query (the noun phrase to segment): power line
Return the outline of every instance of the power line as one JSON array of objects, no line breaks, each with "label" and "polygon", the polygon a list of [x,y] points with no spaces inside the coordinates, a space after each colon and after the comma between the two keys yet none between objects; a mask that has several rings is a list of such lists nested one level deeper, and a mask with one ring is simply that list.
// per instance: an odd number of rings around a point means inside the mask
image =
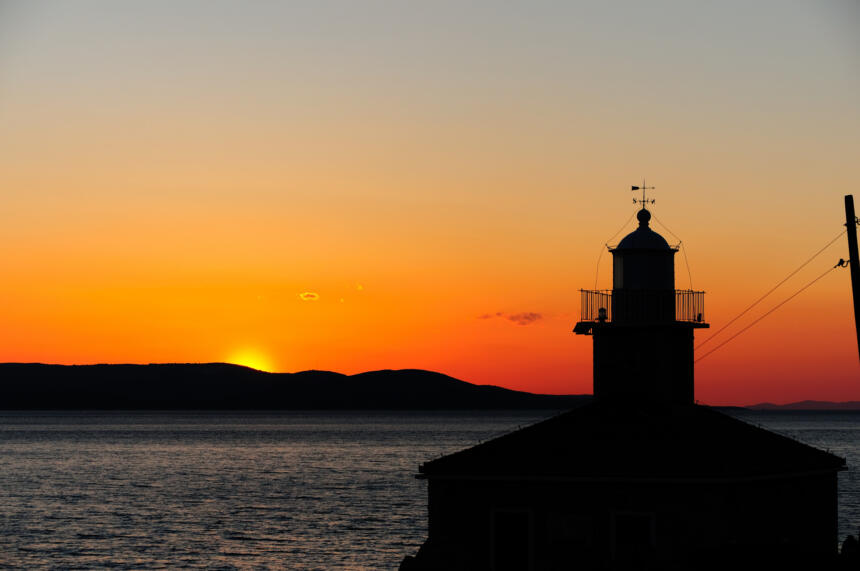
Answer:
[{"label": "power line", "polygon": [[839,234],[788,275],[769,290],[749,306],[737,315],[697,346],[694,348],[697,350],[712,340],[741,317],[766,298],[783,284],[796,274],[835,242],[847,231],[843,229]]},{"label": "power line", "polygon": [[839,266],[838,265],[830,268],[813,280],[805,285],[796,292],[775,306],[742,329],[737,332],[727,339],[703,355],[694,360],[695,364],[722,347],[775,311],[780,307],[795,297],[818,281]]}]

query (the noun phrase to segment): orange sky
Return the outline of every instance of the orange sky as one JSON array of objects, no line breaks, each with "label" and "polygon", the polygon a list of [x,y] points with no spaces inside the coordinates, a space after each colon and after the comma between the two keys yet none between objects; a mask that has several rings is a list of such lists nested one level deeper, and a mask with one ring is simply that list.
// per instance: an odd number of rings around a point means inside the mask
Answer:
[{"label": "orange sky", "polygon": [[[284,372],[316,368],[352,373],[379,368],[428,368],[470,381],[543,392],[591,392],[591,340],[571,334],[579,309],[578,288],[593,288],[599,251],[633,211],[629,187],[645,177],[656,186],[654,214],[685,242],[695,289],[706,289],[706,316],[715,331],[836,235],[844,222],[842,196],[854,191],[860,144],[860,42],[855,33],[860,11],[854,3],[729,2],[707,7],[668,2],[603,6],[533,2],[507,5],[438,3],[420,8],[376,2],[245,3],[241,2],[33,2],[0,3],[0,265],[0,360],[62,363],[235,361]],[[837,270],[756,327],[697,365],[697,398],[713,404],[860,399],[860,379],[847,270]],[[848,252],[842,239],[735,326],[741,327],[835,263]],[[611,284],[610,255],[602,255],[598,287]],[[690,286],[681,254],[675,262],[678,288]]]}]

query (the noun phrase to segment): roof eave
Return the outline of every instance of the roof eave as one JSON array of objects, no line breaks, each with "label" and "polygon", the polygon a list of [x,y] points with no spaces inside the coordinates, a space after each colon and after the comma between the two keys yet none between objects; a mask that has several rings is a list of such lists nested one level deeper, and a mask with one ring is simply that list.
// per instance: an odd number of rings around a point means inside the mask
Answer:
[{"label": "roof eave", "polygon": [[702,476],[571,476],[494,475],[488,474],[430,474],[420,473],[415,475],[416,479],[453,481],[456,480],[479,481],[538,482],[614,483],[727,483],[761,481],[780,479],[791,479],[833,474],[848,468],[844,466],[794,472],[781,472],[750,475]]}]

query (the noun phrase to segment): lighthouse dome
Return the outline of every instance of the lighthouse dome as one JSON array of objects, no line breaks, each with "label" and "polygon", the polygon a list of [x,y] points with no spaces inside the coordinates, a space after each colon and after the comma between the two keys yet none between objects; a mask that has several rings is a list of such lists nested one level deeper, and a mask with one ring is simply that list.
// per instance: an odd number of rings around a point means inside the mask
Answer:
[{"label": "lighthouse dome", "polygon": [[627,236],[614,248],[610,248],[613,258],[613,289],[665,291],[674,291],[674,256],[677,249],[670,246],[666,240],[647,226],[652,215],[644,208],[638,212],[639,227]]},{"label": "lighthouse dome", "polygon": [[649,223],[651,215],[647,209],[643,208],[636,214],[639,221],[639,227],[621,240],[614,250],[673,250],[668,243],[661,235],[649,228]]}]

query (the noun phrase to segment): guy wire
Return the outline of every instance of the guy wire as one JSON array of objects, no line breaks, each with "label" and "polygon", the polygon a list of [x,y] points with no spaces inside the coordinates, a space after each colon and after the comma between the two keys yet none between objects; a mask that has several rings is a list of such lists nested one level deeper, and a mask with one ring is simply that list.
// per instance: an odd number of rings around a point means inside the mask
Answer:
[{"label": "guy wire", "polygon": [[683,253],[685,262],[686,268],[688,272],[689,286],[690,290],[693,290],[692,280],[689,262],[685,247],[682,240],[675,234],[652,213],[652,216],[656,222],[671,234],[678,241]]},{"label": "guy wire", "polygon": [[619,234],[623,231],[635,215],[636,213],[635,211],[618,230],[613,236],[609,238],[601,248],[600,253],[598,257],[596,269],[595,281],[594,290],[597,290],[598,281],[599,273],[599,265],[604,251],[604,247],[608,247],[608,243],[611,241]]}]

